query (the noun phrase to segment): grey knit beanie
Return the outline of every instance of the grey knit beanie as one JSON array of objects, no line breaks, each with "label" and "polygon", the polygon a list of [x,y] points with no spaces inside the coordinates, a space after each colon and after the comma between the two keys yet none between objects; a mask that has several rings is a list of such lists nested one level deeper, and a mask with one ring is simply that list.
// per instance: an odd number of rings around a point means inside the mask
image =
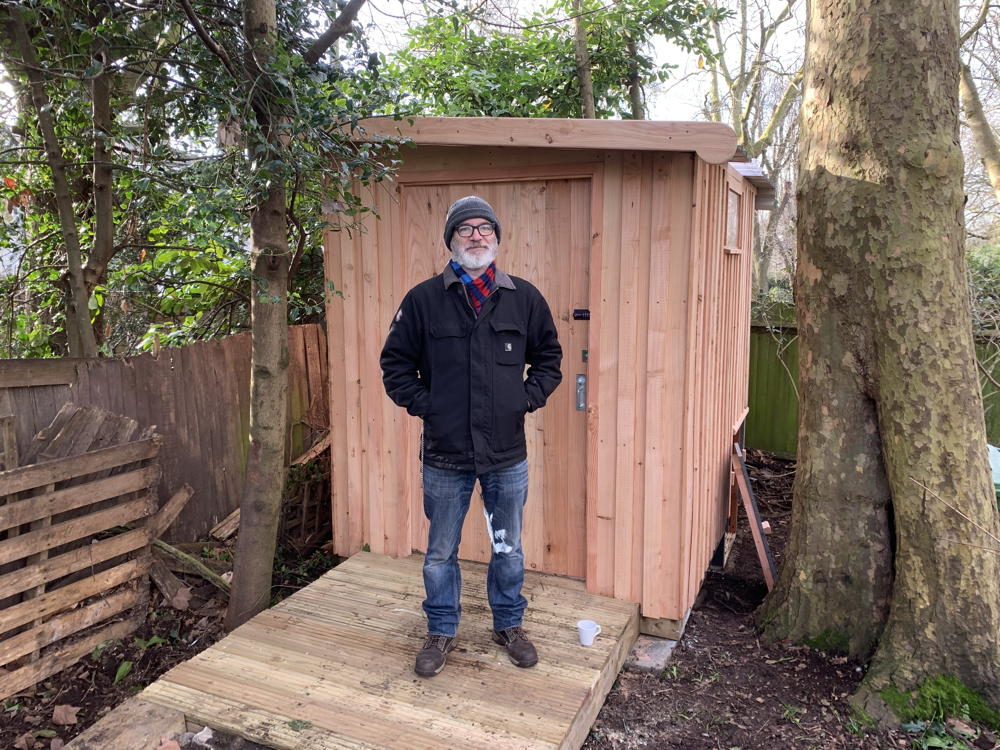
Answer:
[{"label": "grey knit beanie", "polygon": [[498,245],[501,238],[501,226],[492,207],[484,200],[477,196],[466,196],[455,201],[449,209],[444,230],[444,239],[446,247],[450,248],[451,239],[456,227],[463,222],[472,218],[481,218],[489,220],[494,226]]}]

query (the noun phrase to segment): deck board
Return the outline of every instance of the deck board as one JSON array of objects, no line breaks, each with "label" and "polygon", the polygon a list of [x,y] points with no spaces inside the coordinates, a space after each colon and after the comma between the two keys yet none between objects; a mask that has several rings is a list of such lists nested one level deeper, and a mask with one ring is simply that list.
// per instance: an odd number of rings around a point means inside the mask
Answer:
[{"label": "deck board", "polygon": [[[639,631],[637,605],[587,594],[580,581],[527,572],[523,593],[530,602],[524,625],[540,653],[537,667],[519,670],[489,638],[490,618],[485,589],[485,565],[463,562],[463,616],[457,649],[450,655],[445,671],[431,680],[418,678],[412,671],[413,658],[422,643],[425,627],[420,556],[398,559],[361,552],[270,610],[263,612],[202,653],[171,670],[142,693],[144,699],[185,712],[187,719],[279,749],[342,750],[416,748],[579,748]],[[604,630],[592,648],[577,645],[575,621],[584,617],[600,622]]]}]

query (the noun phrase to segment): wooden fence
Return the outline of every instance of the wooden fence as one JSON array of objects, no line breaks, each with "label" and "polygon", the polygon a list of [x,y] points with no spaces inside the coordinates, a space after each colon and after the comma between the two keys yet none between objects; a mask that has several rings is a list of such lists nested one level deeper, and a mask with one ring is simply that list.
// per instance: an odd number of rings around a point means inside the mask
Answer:
[{"label": "wooden fence", "polygon": [[[15,418],[17,446],[23,455],[35,434],[48,425],[65,402],[97,407],[135,419],[142,428],[154,426],[162,439],[162,480],[157,490],[161,501],[184,483],[195,489],[193,498],[165,538],[188,541],[198,539],[238,506],[243,484],[249,428],[250,334],[242,334],[220,340],[203,342],[126,359],[70,360],[0,360],[0,392],[8,388]],[[286,452],[292,459],[309,447],[313,434],[328,427],[327,363],[325,333],[319,325],[291,326],[289,333],[289,426]]]},{"label": "wooden fence", "polygon": [[[155,485],[159,478],[159,440],[149,435],[135,440],[70,455],[0,472],[0,524],[0,667],[0,699],[8,697],[73,664],[104,640],[124,637],[144,622],[150,535],[144,523],[156,511]],[[97,444],[98,431],[85,424],[76,426],[74,438],[83,434],[87,445]],[[130,419],[130,433],[138,426]]]},{"label": "wooden fence", "polygon": [[[798,344],[795,327],[768,328],[753,325],[751,336],[749,390],[749,413],[746,424],[745,441],[748,446],[793,456],[797,446],[798,402],[797,388],[798,364]],[[989,378],[980,371],[988,442],[1000,446],[1000,390],[991,381],[1000,382],[1000,341],[980,337],[977,341],[977,353],[990,374]]]}]

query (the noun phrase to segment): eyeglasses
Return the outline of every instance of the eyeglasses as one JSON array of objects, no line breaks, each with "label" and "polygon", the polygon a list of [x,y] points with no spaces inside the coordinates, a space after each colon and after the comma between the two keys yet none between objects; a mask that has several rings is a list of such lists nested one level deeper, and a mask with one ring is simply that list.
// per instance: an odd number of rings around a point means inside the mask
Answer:
[{"label": "eyeglasses", "polygon": [[477,229],[481,237],[488,237],[494,234],[495,228],[493,224],[489,223],[485,223],[480,225],[474,226],[465,224],[457,226],[455,231],[461,238],[470,238]]}]

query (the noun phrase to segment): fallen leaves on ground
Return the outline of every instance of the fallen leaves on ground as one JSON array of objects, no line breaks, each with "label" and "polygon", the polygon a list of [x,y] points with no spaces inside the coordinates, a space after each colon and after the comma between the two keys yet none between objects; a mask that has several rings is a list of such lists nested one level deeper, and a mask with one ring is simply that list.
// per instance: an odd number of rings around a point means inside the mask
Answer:
[{"label": "fallen leaves on ground", "polygon": [[80,710],[80,707],[65,704],[55,705],[52,715],[52,720],[55,725],[70,725],[78,723],[77,714]]}]

